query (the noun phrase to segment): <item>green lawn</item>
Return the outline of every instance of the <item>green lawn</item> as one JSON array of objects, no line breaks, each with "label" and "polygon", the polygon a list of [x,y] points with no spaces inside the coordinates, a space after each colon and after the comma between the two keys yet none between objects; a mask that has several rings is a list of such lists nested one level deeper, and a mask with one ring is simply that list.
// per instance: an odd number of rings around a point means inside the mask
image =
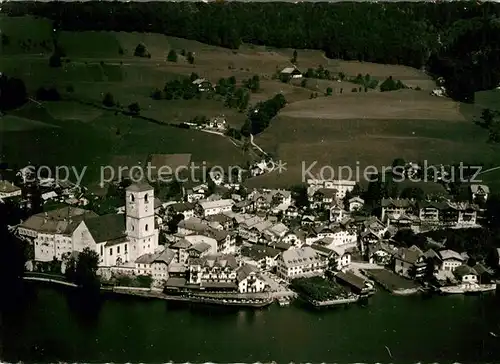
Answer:
[{"label": "green lawn", "polygon": [[62,31],[59,35],[59,43],[62,47],[67,57],[71,58],[78,57],[92,58],[107,57],[120,57],[119,52],[120,44],[113,33],[88,31],[84,32],[74,32]]},{"label": "green lawn", "polygon": [[1,55],[24,54],[28,54],[51,53],[53,47],[52,36],[52,22],[47,19],[36,18],[31,16],[17,17],[10,17],[0,14],[1,33],[6,35],[8,39],[8,43],[1,46]]}]

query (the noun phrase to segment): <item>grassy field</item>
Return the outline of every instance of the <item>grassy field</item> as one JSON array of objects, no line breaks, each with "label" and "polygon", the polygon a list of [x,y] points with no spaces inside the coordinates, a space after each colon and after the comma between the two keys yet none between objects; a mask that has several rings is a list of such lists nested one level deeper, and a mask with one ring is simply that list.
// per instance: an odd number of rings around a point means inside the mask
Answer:
[{"label": "grassy field", "polygon": [[[54,34],[50,21],[26,17],[13,19],[1,15],[2,31],[10,37],[11,43],[3,47],[0,59],[0,70],[8,75],[22,77],[32,95],[41,86],[55,86],[67,98],[101,103],[104,93],[110,92],[122,106],[138,101],[142,115],[169,123],[180,123],[198,116],[215,116],[223,114],[230,125],[238,129],[245,122],[246,114],[224,107],[222,101],[203,98],[199,100],[153,100],[150,96],[154,88],[162,89],[167,81],[194,73],[211,81],[234,76],[238,84],[258,73],[261,79],[261,90],[251,94],[250,104],[266,100],[281,92],[289,103],[271,123],[270,127],[255,139],[259,145],[287,163],[287,171],[254,178],[248,184],[258,186],[287,186],[301,181],[301,163],[334,166],[346,165],[363,168],[368,165],[381,166],[388,165],[397,157],[418,161],[427,160],[431,163],[448,163],[455,162],[500,164],[499,147],[486,144],[487,134],[471,122],[471,118],[482,108],[500,105],[499,91],[478,93],[477,106],[462,105],[445,98],[430,97],[429,92],[436,84],[424,72],[408,67],[327,59],[321,51],[298,50],[298,67],[303,71],[321,66],[335,74],[342,71],[348,78],[367,74],[381,82],[390,76],[413,88],[419,86],[423,91],[407,90],[381,93],[377,89],[359,93],[350,91],[359,86],[349,82],[308,79],[304,88],[301,80],[283,83],[273,78],[277,70],[289,65],[294,49],[276,49],[262,46],[244,45],[237,50],[229,50],[194,41],[154,34],[111,32],[61,32],[56,36],[69,61],[60,68],[51,68],[48,64]],[[117,165],[120,155],[135,160],[151,153],[193,153],[193,160],[225,165],[244,162],[247,158],[240,148],[216,135],[167,127],[119,115],[72,101],[44,103],[38,108],[33,103],[1,121],[2,155],[19,163],[35,161],[51,164],[99,165],[112,162]],[[134,49],[140,42],[146,46],[151,58],[133,57]],[[172,48],[178,52],[178,63],[166,62],[166,56]],[[183,52],[193,52],[195,60],[193,65],[187,62]],[[328,86],[333,89],[333,96],[323,96]],[[311,99],[311,93],[317,93],[319,97]],[[495,180],[493,171],[489,178]]]}]

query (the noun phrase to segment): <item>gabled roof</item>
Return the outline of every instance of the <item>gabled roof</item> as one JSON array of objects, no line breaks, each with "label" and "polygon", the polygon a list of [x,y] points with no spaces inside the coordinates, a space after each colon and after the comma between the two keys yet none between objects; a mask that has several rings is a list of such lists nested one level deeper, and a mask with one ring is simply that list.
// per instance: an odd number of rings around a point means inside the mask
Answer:
[{"label": "gabled roof", "polygon": [[93,217],[97,217],[98,215],[91,211],[68,206],[59,209],[37,214],[30,217],[22,223],[19,227],[43,233],[60,234],[72,234],[73,232],[84,218]]},{"label": "gabled roof", "polygon": [[152,191],[154,190],[152,186],[145,182],[141,182],[139,183],[135,183],[126,188],[126,191],[135,192],[143,192]]},{"label": "gabled roof", "polygon": [[199,204],[203,210],[217,208],[221,208],[234,205],[234,201],[230,199],[224,199],[220,200],[210,201],[199,202]]},{"label": "gabled roof", "polygon": [[110,214],[86,219],[85,218],[84,222],[93,238],[96,243],[108,242],[109,241],[121,238],[126,236],[126,232],[125,215],[121,214]]},{"label": "gabled roof", "polygon": [[189,248],[190,250],[194,250],[200,253],[202,253],[210,249],[211,248],[210,244],[203,242],[199,242],[201,243],[198,243]]},{"label": "gabled roof", "polygon": [[349,203],[358,202],[362,204],[364,204],[364,200],[358,196],[355,196],[348,200]]},{"label": "gabled roof", "polygon": [[475,194],[479,194],[483,193],[486,194],[490,193],[489,187],[486,185],[475,184],[471,184],[470,187],[472,193]]},{"label": "gabled roof", "polygon": [[477,273],[473,268],[469,266],[464,264],[456,268],[453,272],[456,276],[461,278],[462,277],[466,275],[477,275]]},{"label": "gabled roof", "polygon": [[409,248],[403,248],[399,249],[397,253],[395,254],[395,258],[408,263],[411,264],[415,264],[418,260],[419,258],[423,256],[423,252],[417,247],[413,246]]},{"label": "gabled roof", "polygon": [[166,265],[170,264],[175,256],[175,252],[172,250],[168,248],[166,248],[165,250],[158,255],[157,256],[154,260],[154,262],[162,262],[168,264]]},{"label": "gabled roof", "polygon": [[243,247],[241,250],[241,254],[250,258],[256,261],[258,261],[267,257],[271,258],[275,258],[280,254],[280,250],[268,246],[257,244],[247,247]]},{"label": "gabled roof", "polygon": [[237,269],[236,274],[237,272],[237,277],[238,281],[242,281],[243,280],[253,273],[259,272],[258,271],[258,269],[252,265],[248,264],[245,264]]},{"label": "gabled roof", "polygon": [[171,244],[171,249],[187,249],[191,247],[192,245],[190,242],[185,239],[180,239],[180,240],[176,242],[172,245]]},{"label": "gabled roof", "polygon": [[191,210],[194,208],[195,204],[187,202],[188,203],[175,203],[168,206],[168,209],[173,211],[177,213],[182,213],[182,212]]},{"label": "gabled roof", "polygon": [[411,207],[415,205],[415,202],[408,199],[394,199],[390,198],[388,199],[382,199],[381,206],[384,207],[405,208],[407,208]]},{"label": "gabled roof", "polygon": [[10,182],[6,180],[0,180],[0,192],[9,193],[20,191],[21,189]]},{"label": "gabled roof", "polygon": [[312,248],[307,246],[302,248],[297,249],[293,249],[285,251],[282,254],[283,261],[285,266],[289,268],[316,263],[323,262],[323,260],[317,251]]},{"label": "gabled roof", "polygon": [[464,258],[458,252],[448,249],[443,250],[439,251],[439,254],[442,260],[449,260],[454,259],[463,262],[464,260]]}]

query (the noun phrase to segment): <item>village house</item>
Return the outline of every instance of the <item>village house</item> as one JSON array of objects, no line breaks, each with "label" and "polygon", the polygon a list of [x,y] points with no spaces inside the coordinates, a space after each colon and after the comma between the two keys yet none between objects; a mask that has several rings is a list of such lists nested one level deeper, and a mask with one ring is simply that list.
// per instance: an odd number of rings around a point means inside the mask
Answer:
[{"label": "village house", "polygon": [[303,245],[305,242],[306,238],[306,234],[303,230],[296,229],[292,231],[289,231],[285,234],[281,240],[281,242],[288,244],[289,244],[295,247],[299,247]]},{"label": "village house", "polygon": [[225,118],[222,114],[222,116],[217,116],[210,119],[207,124],[207,127],[218,130],[218,131],[222,132],[227,129],[227,123]]},{"label": "village house", "polygon": [[441,222],[445,225],[458,228],[475,227],[477,226],[477,216],[478,206],[467,202],[447,202],[445,208],[442,212],[442,218]]},{"label": "village house", "polygon": [[195,213],[194,209],[195,205],[196,204],[192,203],[186,202],[188,203],[177,203],[171,204],[166,207],[166,213],[171,217],[173,217],[180,214],[184,216],[184,219],[188,219],[194,217]]},{"label": "village house", "polygon": [[180,240],[179,240],[173,244],[168,247],[174,252],[174,256],[173,261],[180,264],[185,264],[189,258],[189,249],[190,249],[192,245],[189,241],[184,238]]},{"label": "village house", "polygon": [[425,272],[426,264],[423,252],[416,246],[413,246],[409,248],[400,248],[394,256],[394,269],[396,273],[408,278],[417,278],[422,276]]},{"label": "village house", "polygon": [[384,266],[388,265],[391,261],[393,254],[397,253],[397,248],[391,245],[387,242],[379,241],[369,246],[368,245],[366,255],[367,253],[368,261],[369,263]]},{"label": "village house", "polygon": [[446,249],[447,250],[442,250],[438,252],[439,255],[441,260],[441,264],[439,268],[440,271],[445,271],[452,272],[458,267],[464,264],[464,259],[461,254],[452,250]]},{"label": "village house", "polygon": [[472,203],[474,203],[478,201],[481,201],[486,202],[490,193],[489,187],[485,185],[475,184],[471,184],[470,187],[471,199]]},{"label": "village house", "polygon": [[292,249],[284,252],[278,257],[277,270],[277,275],[287,280],[293,279],[306,276],[322,275],[326,267],[327,261],[313,249],[308,246],[300,248]]},{"label": "village house", "polygon": [[199,78],[193,81],[192,80],[192,84],[196,86],[198,90],[198,91],[203,92],[212,91],[213,89],[213,87],[210,81],[209,81],[204,78]]},{"label": "village house", "polygon": [[210,215],[205,218],[206,221],[210,223],[216,222],[217,223],[221,225],[223,230],[229,230],[234,228],[237,224],[235,219],[231,217],[221,213],[220,214]]},{"label": "village house", "polygon": [[331,206],[329,210],[329,218],[331,222],[341,223],[340,222],[346,217],[346,213],[339,205],[335,204]]},{"label": "village house", "polygon": [[298,217],[299,215],[299,210],[295,205],[291,205],[285,210],[284,215],[284,217],[287,219],[294,219]]},{"label": "village house", "polygon": [[290,79],[293,79],[302,78],[302,74],[299,69],[295,66],[291,66],[293,67],[286,67],[280,71],[280,76],[283,77]]},{"label": "village house", "polygon": [[335,275],[335,279],[338,283],[349,287],[352,292],[359,295],[364,295],[368,294],[374,290],[373,284],[364,279],[357,275],[349,271],[344,272],[340,271]]},{"label": "village house", "polygon": [[232,206],[234,205],[234,201],[230,199],[221,199],[223,200],[212,201],[208,201],[198,202],[195,208],[196,213],[200,216],[205,217],[218,214],[232,210]]},{"label": "village house", "polygon": [[387,226],[395,228],[396,230],[409,229],[415,232],[419,232],[420,222],[419,217],[412,214],[398,214],[388,213],[386,216]]},{"label": "village house", "polygon": [[291,192],[284,190],[265,190],[261,192],[257,191],[251,194],[250,198],[255,202],[255,206],[256,210],[260,211],[267,210],[281,206],[283,206],[284,211],[291,203]]},{"label": "village house", "polygon": [[206,232],[205,231],[205,235],[210,237],[214,239],[217,243],[217,253],[224,254],[237,254],[236,240],[237,232],[233,231],[219,230],[211,230]]},{"label": "village house", "polygon": [[249,264],[245,264],[237,269],[236,272],[238,284],[238,293],[256,293],[265,291],[269,286],[265,280],[260,274],[257,268]]},{"label": "village house", "polygon": [[364,200],[361,198],[357,196],[355,196],[348,200],[348,207],[350,212],[358,211],[362,209],[364,205]]},{"label": "village house", "polygon": [[[204,255],[208,254],[215,255],[218,251],[218,246],[217,242],[214,238],[204,235],[188,235],[183,238],[192,245],[188,250],[189,255],[189,249],[193,248],[200,253],[196,254],[194,255],[200,255],[200,254]],[[198,245],[202,243],[204,245]]]},{"label": "village house", "polygon": [[402,199],[396,198],[398,199],[387,198],[389,199],[382,199],[381,204],[382,211],[381,216],[381,221],[386,221],[386,216],[389,214],[395,215],[397,214],[401,215],[406,214],[411,214],[415,207],[415,201],[407,199]]},{"label": "village house", "polygon": [[236,271],[239,266],[234,256],[218,254],[219,255],[211,255],[201,258],[188,259],[188,273],[187,282],[211,290],[235,290],[238,288],[237,283],[237,275]]},{"label": "village house", "polygon": [[435,224],[440,222],[440,211],[445,209],[447,205],[443,202],[425,201],[418,201],[417,206],[419,213],[419,218],[422,222],[427,223],[431,223]]},{"label": "village house", "polygon": [[151,266],[152,277],[154,280],[165,281],[169,278],[168,269],[170,265],[174,258],[174,252],[167,248],[161,252],[157,254],[152,263]]},{"label": "village house", "polygon": [[453,273],[456,278],[462,283],[470,283],[474,284],[478,283],[478,275],[476,271],[471,267],[467,265],[463,264],[465,265],[461,265],[453,270]]},{"label": "village house", "polygon": [[303,227],[314,226],[316,223],[316,217],[312,215],[303,215],[301,220],[301,224]]},{"label": "village house", "polygon": [[345,198],[347,192],[352,192],[356,184],[356,181],[344,180],[334,180],[312,179],[307,179],[308,189],[308,194],[309,196],[313,195],[315,191],[321,188],[329,189],[333,189],[337,190],[336,198],[340,200]]},{"label": "village house", "polygon": [[208,186],[205,184],[201,184],[190,189],[186,190],[186,198],[189,203],[194,203],[205,198],[205,197],[208,192]]},{"label": "village house", "polygon": [[22,191],[21,189],[10,182],[6,180],[0,180],[0,200],[14,197],[18,197],[22,195]]},{"label": "village house", "polygon": [[180,236],[184,236],[198,233],[202,233],[208,230],[210,230],[210,226],[205,222],[199,218],[195,217],[191,217],[191,218],[180,221],[177,226],[178,229],[177,234]]},{"label": "village house", "polygon": [[275,248],[269,246],[258,244],[253,245],[244,247],[240,250],[244,260],[256,266],[263,271],[268,271],[273,269],[277,264],[277,259],[281,252],[281,251]]},{"label": "village house", "polygon": [[244,200],[237,202],[233,205],[232,210],[233,212],[240,213],[244,213],[242,214],[249,213],[255,211],[255,201],[249,200]]},{"label": "village house", "polygon": [[311,208],[315,209],[324,207],[332,205],[336,199],[337,193],[338,192],[336,189],[326,188],[320,188],[316,190],[310,198]]}]

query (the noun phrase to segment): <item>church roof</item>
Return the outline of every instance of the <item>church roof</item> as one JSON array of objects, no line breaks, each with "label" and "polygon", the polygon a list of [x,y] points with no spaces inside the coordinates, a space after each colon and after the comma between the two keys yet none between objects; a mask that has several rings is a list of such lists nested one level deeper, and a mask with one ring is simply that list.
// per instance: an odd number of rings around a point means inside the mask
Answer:
[{"label": "church roof", "polygon": [[84,220],[85,224],[89,230],[93,238],[96,243],[106,242],[122,238],[126,236],[125,215],[121,214],[110,214],[91,218]]},{"label": "church roof", "polygon": [[145,182],[141,182],[139,183],[135,183],[129,186],[126,190],[132,192],[144,192],[154,190],[152,186]]}]

